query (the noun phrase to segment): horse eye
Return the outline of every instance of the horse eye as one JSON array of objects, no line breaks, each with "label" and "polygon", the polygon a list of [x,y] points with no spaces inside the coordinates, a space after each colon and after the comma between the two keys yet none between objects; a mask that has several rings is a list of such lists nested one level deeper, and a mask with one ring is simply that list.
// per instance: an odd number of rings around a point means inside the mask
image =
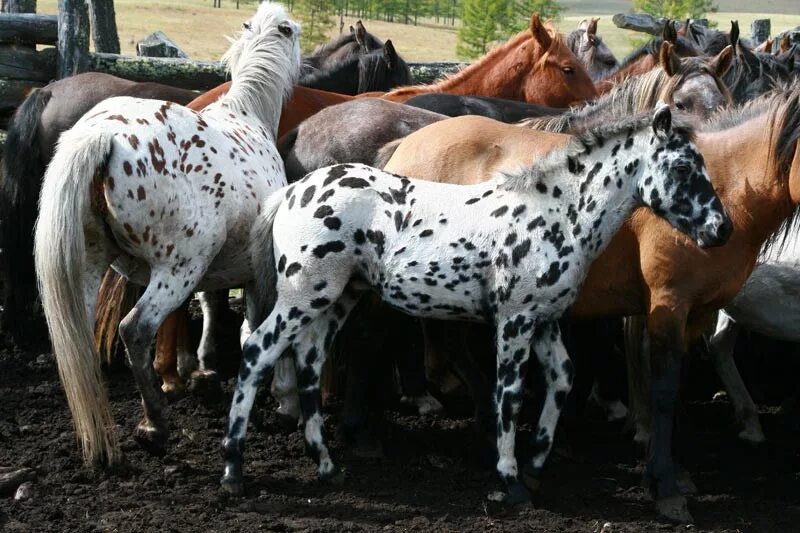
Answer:
[{"label": "horse eye", "polygon": [[291,37],[293,33],[292,27],[287,24],[282,24],[278,26],[278,28],[281,34],[282,34],[286,37]]},{"label": "horse eye", "polygon": [[675,166],[675,171],[679,174],[683,176],[687,175],[690,173],[691,169],[689,165],[685,164],[679,164]]},{"label": "horse eye", "polygon": [[569,66],[564,66],[563,68],[562,66],[562,71],[564,74],[571,75],[575,73],[575,69],[573,67]]},{"label": "horse eye", "polygon": [[246,22],[242,24],[242,29],[245,30],[250,30],[251,28],[251,27],[250,23]]},{"label": "horse eye", "polygon": [[686,105],[681,102],[677,102],[676,101],[675,106],[678,110],[685,111],[686,109]]}]

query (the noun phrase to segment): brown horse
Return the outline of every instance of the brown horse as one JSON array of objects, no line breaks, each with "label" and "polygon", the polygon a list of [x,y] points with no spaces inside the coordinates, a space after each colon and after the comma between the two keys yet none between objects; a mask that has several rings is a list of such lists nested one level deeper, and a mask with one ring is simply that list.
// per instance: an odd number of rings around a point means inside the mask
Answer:
[{"label": "brown horse", "polygon": [[[721,113],[697,134],[696,143],[704,157],[715,187],[734,224],[733,234],[727,245],[711,250],[702,250],[644,210],[637,211],[592,266],[588,277],[570,313],[572,317],[589,318],[646,314],[650,343],[654,354],[653,379],[650,397],[654,420],[646,477],[655,496],[658,512],[672,519],[691,521],[685,499],[678,491],[671,454],[671,430],[681,359],[691,341],[698,338],[709,323],[714,312],[731,301],[741,288],[752,270],[762,245],[792,213],[800,198],[800,87],[796,84],[791,89],[776,92],[739,110]],[[433,175],[426,170],[445,167],[442,158],[454,159],[458,150],[447,150],[448,138],[443,143],[419,147],[412,165],[398,159],[390,162],[386,169],[396,173],[421,178]],[[531,155],[540,153],[539,146],[562,141],[542,132],[542,137],[517,164],[529,164]],[[483,178],[487,179],[495,169],[486,164]],[[477,120],[472,117],[451,120]]]},{"label": "brown horse", "polygon": [[582,63],[578,60],[558,33],[543,24],[538,14],[534,14],[531,19],[530,28],[509,39],[506,43],[492,50],[476,62],[459,72],[433,84],[398,88],[385,94],[375,93],[365,93],[359,96],[380,96],[385,99],[401,103],[417,95],[429,93],[442,93],[496,97],[559,108],[592,99],[597,96],[593,83]]}]

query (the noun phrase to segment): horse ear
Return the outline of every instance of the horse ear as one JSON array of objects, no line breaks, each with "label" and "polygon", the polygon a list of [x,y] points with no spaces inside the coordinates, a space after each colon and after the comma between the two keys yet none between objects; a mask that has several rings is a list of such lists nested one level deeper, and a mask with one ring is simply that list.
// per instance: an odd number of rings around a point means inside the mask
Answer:
[{"label": "horse ear", "polygon": [[670,77],[674,76],[680,69],[680,58],[675,53],[673,44],[666,40],[662,43],[659,55],[659,61],[662,68]]},{"label": "horse ear", "polygon": [[674,44],[677,42],[677,32],[675,28],[675,21],[670,20],[665,24],[662,37],[664,41]]},{"label": "horse ear", "polygon": [[713,73],[714,72],[717,77],[723,77],[732,65],[733,55],[733,46],[728,45],[716,56],[709,62],[709,67]]},{"label": "horse ear", "polygon": [[552,37],[541,21],[539,13],[534,13],[531,18],[530,29],[534,39],[539,43],[542,48],[549,49],[552,43]]},{"label": "horse ear", "polygon": [[397,57],[397,53],[395,49],[391,40],[386,40],[383,50],[383,58],[388,67],[391,68],[395,65]]},{"label": "horse ear", "polygon": [[367,32],[361,20],[358,20],[356,23],[355,34],[356,42],[363,48],[365,52],[369,52],[367,40]]},{"label": "horse ear", "polygon": [[577,27],[577,30],[582,30],[586,31],[588,28],[589,22],[587,19],[582,19]]},{"label": "horse ear", "polygon": [[350,25],[349,28],[351,34],[355,34],[355,29],[353,25]]},{"label": "horse ear", "polygon": [[731,29],[729,33],[729,39],[731,44],[734,45],[739,42],[740,32],[738,22],[738,20],[732,20],[731,23]]},{"label": "horse ear", "polygon": [[690,28],[690,19],[687,18],[685,22],[677,32],[676,32],[678,36],[683,36],[685,37],[687,35]]},{"label": "horse ear", "polygon": [[781,63],[788,69],[790,73],[794,70],[794,45],[786,51],[779,54],[776,59]]},{"label": "horse ear", "polygon": [[589,23],[587,30],[586,29],[587,33],[594,36],[597,32],[597,26],[599,19],[600,18],[592,18]]},{"label": "horse ear", "polygon": [[667,105],[663,105],[656,110],[653,119],[653,130],[656,135],[662,138],[668,136],[671,131],[672,125],[672,120],[670,107]]},{"label": "horse ear", "polygon": [[779,50],[780,53],[783,53],[787,51],[791,48],[791,43],[790,38],[788,34],[784,34],[780,39]]}]

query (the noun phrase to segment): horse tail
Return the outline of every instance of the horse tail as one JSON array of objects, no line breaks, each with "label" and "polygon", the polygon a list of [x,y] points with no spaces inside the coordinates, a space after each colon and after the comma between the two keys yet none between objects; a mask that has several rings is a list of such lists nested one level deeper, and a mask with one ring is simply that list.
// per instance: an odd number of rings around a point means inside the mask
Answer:
[{"label": "horse tail", "polygon": [[52,160],[45,174],[40,203],[40,216],[35,228],[34,257],[42,303],[62,383],[72,415],[76,434],[86,463],[116,463],[120,458],[119,442],[93,341],[93,320],[87,308],[85,274],[87,269],[85,223],[90,215],[91,203],[90,197],[95,173],[104,166],[112,150],[113,134],[73,128],[62,135]]},{"label": "horse tail", "polygon": [[128,283],[127,279],[112,269],[108,269],[103,278],[98,293],[96,314],[95,337],[95,349],[105,363],[111,365],[116,350],[120,320],[132,310],[139,297],[140,289],[136,285]]},{"label": "horse tail", "polygon": [[21,342],[31,334],[26,327],[33,315],[32,304],[37,299],[33,260],[33,231],[38,211],[38,201],[41,184],[46,165],[38,139],[40,119],[52,96],[50,90],[40,89],[30,94],[17,110],[9,128],[2,156],[2,168],[3,176],[0,182],[0,208],[4,221],[0,225],[0,244],[4,252],[0,258],[0,271],[5,285],[4,306],[4,327],[16,341]]},{"label": "horse tail", "polygon": [[251,231],[250,238],[250,251],[254,277],[254,287],[256,294],[256,307],[259,311],[258,323],[266,319],[267,315],[274,305],[276,298],[277,274],[274,255],[273,232],[274,221],[283,198],[283,189],[272,193],[264,203],[262,214],[257,219]]},{"label": "horse tail", "polygon": [[380,148],[376,154],[373,166],[377,168],[383,169],[388,163],[396,151],[400,144],[405,138],[400,138],[387,143]]}]

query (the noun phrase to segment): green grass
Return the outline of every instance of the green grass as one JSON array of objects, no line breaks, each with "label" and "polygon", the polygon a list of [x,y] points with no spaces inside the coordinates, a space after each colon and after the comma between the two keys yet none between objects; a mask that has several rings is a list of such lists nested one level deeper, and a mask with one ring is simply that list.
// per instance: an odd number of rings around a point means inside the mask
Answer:
[{"label": "green grass", "polygon": [[[235,10],[235,3],[230,0],[223,2],[224,9],[212,9],[210,0],[115,0],[117,22],[123,54],[135,55],[135,43],[157,29],[163,31],[194,59],[218,59],[228,46],[224,35],[232,35],[254,10],[253,4],[243,5],[241,10]],[[456,28],[427,24],[416,26],[369,20],[364,22],[368,30],[385,40],[391,38],[399,53],[408,61],[456,61]],[[589,2],[567,2],[570,10],[557,25],[561,32],[570,32],[583,19],[592,16],[600,16],[598,31],[620,60],[633,49],[632,40],[641,34],[615,28],[611,20],[613,12],[627,3],[616,0],[608,0],[585,5]],[[767,15],[732,11],[713,14],[709,18],[718,23],[720,29],[729,29],[730,20],[738,19],[744,36],[749,35],[750,22],[755,18],[771,18],[773,34],[800,25],[800,15],[772,14]],[[38,0],[39,13],[57,13],[57,0]],[[770,0],[764,8],[774,7],[780,11],[790,11],[794,3],[782,0]],[[720,1],[721,7],[746,11],[748,5],[744,0]],[[348,17],[345,21],[344,31],[356,20]],[[338,33],[338,26],[331,31],[332,37]]]}]

